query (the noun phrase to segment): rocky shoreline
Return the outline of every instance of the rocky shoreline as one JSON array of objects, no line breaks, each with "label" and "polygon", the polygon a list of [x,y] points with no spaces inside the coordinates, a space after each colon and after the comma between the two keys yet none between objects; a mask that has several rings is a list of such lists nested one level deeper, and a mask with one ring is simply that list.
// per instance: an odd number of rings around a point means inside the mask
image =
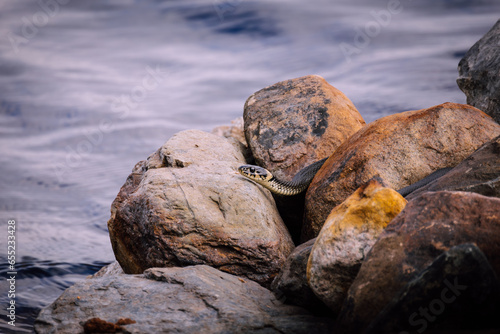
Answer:
[{"label": "rocky shoreline", "polygon": [[[252,94],[245,103],[243,118],[210,133],[194,130],[178,132],[145,160],[137,163],[113,202],[108,227],[116,262],[66,290],[55,302],[42,310],[35,323],[36,333],[360,333],[485,332],[500,328],[496,315],[500,312],[500,133],[498,114],[500,102],[491,92],[497,93],[499,58],[497,49],[485,47],[500,34],[500,21],[461,60],[459,84],[472,105],[488,106],[482,111],[470,105],[447,103],[419,110],[401,112],[366,124],[350,99],[319,76],[312,75],[280,82]],[[289,179],[304,166],[329,156],[304,195],[281,198],[236,173],[237,166],[248,163],[259,164],[283,179]],[[447,174],[403,198],[394,189],[405,187],[444,167],[453,168]],[[475,74],[498,71],[481,84]],[[497,60],[495,64],[478,60],[482,58]]]}]

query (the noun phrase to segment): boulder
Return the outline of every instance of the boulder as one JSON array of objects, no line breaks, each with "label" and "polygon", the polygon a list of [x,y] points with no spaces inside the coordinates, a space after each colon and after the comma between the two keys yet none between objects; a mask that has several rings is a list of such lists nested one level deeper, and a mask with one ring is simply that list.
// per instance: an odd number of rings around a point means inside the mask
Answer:
[{"label": "boulder", "polygon": [[341,204],[334,208],[328,217],[312,248],[307,265],[307,277],[309,285],[318,298],[328,305],[335,314],[339,312],[348,290],[355,278],[366,255],[388,223],[405,207],[406,201],[401,195],[392,189],[383,187],[378,181],[372,180],[357,190]]},{"label": "boulder", "polygon": [[202,265],[183,268],[151,268],[141,275],[111,274],[98,275],[79,282],[69,288],[52,304],[42,309],[35,323],[35,329],[38,334],[73,334],[84,333],[84,328],[114,328],[126,333],[325,333],[329,332],[330,320],[314,316],[302,308],[283,304],[277,300],[272,293],[255,282],[222,272],[214,268]]},{"label": "boulder", "polygon": [[253,183],[238,175],[235,169],[245,161],[241,152],[226,139],[215,135],[195,130],[187,130],[175,135],[145,161],[138,163],[117,196],[112,205],[111,216],[108,225],[112,245],[116,257],[125,272],[131,274],[138,274],[151,267],[166,267],[205,264],[233,274],[247,277],[265,285],[270,284],[293,249],[294,245],[269,192],[255,187]]},{"label": "boulder", "polygon": [[388,225],[372,248],[362,265],[356,278],[350,288],[337,322],[339,333],[359,333],[374,320],[377,315],[399,292],[437,257],[452,247],[465,243],[475,243],[486,256],[497,276],[500,271],[500,199],[467,192],[447,192],[427,192],[409,202],[403,211]]},{"label": "boulder", "polygon": [[414,183],[435,171],[447,167],[454,167],[483,144],[500,134],[500,125],[483,112],[467,105],[451,103],[446,103],[426,109],[405,112],[384,117],[367,125],[340,146],[317,173],[306,193],[303,233],[302,242],[316,236],[332,208],[341,203],[360,186],[374,177],[379,177],[389,188],[400,189]]},{"label": "boulder", "polygon": [[286,303],[300,306],[318,313],[329,313],[327,306],[320,300],[316,296],[309,286],[307,280],[307,262],[314,243],[316,239],[311,239],[305,243],[297,246],[287,259],[280,272],[271,285],[271,290],[278,296],[280,300]]},{"label": "boulder", "polygon": [[101,268],[99,271],[92,275],[88,276],[88,278],[92,278],[91,277],[95,278],[105,276],[112,276],[124,274],[124,272],[118,261],[115,261]]},{"label": "boulder", "polygon": [[221,125],[214,128],[211,132],[213,134],[227,138],[227,139],[237,147],[237,149],[242,151],[244,156],[247,163],[254,163],[254,159],[252,154],[247,144],[243,128],[243,117],[239,117],[239,118],[232,120],[229,125]]},{"label": "boulder", "polygon": [[243,145],[247,145],[244,133],[243,126],[243,118],[239,116],[239,118],[232,120],[229,125],[221,125],[214,128],[211,132],[216,135],[224,137],[229,139],[232,138],[236,140]]},{"label": "boulder", "polygon": [[498,136],[482,146],[471,155],[445,175],[423,187],[415,191],[406,197],[409,201],[427,191],[465,191],[478,193],[487,196],[500,197],[500,136]]},{"label": "boulder", "polygon": [[277,177],[281,179],[291,179],[299,170],[308,165],[331,155],[338,146],[363,126],[365,122],[351,101],[341,92],[326,82],[322,77],[315,75],[309,75],[302,77],[280,82],[260,90],[249,97],[245,103],[244,112],[244,126],[245,136],[258,165],[262,166],[269,170]]},{"label": "boulder", "polygon": [[[315,162],[331,155],[339,145],[366,124],[351,101],[341,92],[326,82],[322,77],[315,75],[309,75],[302,77],[280,82],[260,90],[249,97],[245,103],[244,112],[244,130],[247,141],[257,164],[271,171],[273,175],[283,180],[291,180],[295,174],[303,168]],[[302,222],[304,202],[304,195],[290,197],[275,196],[281,214],[295,241],[299,243],[300,233]]]},{"label": "boulder", "polygon": [[500,52],[499,48],[500,42],[500,20],[498,20],[494,26],[477,42],[470,48],[458,65],[459,77],[457,80],[458,87],[464,92],[467,97],[467,103],[483,111],[500,123],[500,78],[499,74],[500,62]]},{"label": "boulder", "polygon": [[384,334],[393,332],[410,331],[420,333],[432,329],[461,330],[466,329],[473,330],[498,328],[498,315],[500,311],[500,283],[496,275],[482,251],[474,244],[462,244],[451,248],[439,256],[414,279],[407,284],[395,299],[384,308],[366,330],[364,334]]}]

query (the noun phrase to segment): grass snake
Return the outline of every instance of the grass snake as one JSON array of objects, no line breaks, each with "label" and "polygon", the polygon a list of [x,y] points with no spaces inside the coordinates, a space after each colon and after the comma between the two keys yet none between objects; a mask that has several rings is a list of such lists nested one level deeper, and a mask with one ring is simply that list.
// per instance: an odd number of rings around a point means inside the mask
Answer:
[{"label": "grass snake", "polygon": [[[285,196],[291,196],[299,194],[306,190],[317,172],[323,165],[327,158],[325,158],[305,167],[296,174],[291,181],[286,181],[280,180],[272,175],[272,173],[263,167],[252,165],[243,165],[238,168],[238,172],[247,178],[260,184],[274,193]],[[412,192],[426,185],[447,173],[452,168],[444,168],[436,171],[419,181],[409,186],[403,188],[397,191],[403,196],[406,196]]]}]

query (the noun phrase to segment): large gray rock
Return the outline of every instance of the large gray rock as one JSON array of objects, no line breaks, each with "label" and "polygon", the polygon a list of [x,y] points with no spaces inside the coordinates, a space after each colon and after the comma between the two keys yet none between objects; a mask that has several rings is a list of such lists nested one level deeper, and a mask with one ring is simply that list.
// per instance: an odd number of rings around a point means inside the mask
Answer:
[{"label": "large gray rock", "polygon": [[271,292],[251,280],[245,280],[207,266],[202,265],[183,268],[151,268],[142,275],[117,274],[115,269],[109,273],[99,274],[78,283],[68,289],[53,303],[42,310],[35,323],[35,329],[38,334],[78,334],[84,332],[84,326],[92,319],[99,318],[101,323],[115,324],[121,319],[128,319],[128,324],[120,326],[123,333],[293,333],[328,333],[329,319],[314,317],[302,308],[283,304],[277,300]]},{"label": "large gray rock", "polygon": [[500,19],[481,39],[472,46],[458,65],[459,75],[457,82],[460,89],[464,92],[467,97],[467,103],[483,111],[500,123],[500,77],[499,73],[500,65]]},{"label": "large gray rock", "polygon": [[423,193],[429,191],[462,191],[473,192],[487,196],[500,197],[500,136],[498,136],[482,146],[471,155],[451,170],[445,175],[423,187],[413,192],[406,197],[408,201],[417,197]]},{"label": "large gray rock", "polygon": [[256,187],[236,172],[237,166],[246,163],[242,153],[225,138],[197,130],[187,130],[175,135],[145,161],[138,163],[117,196],[113,203],[108,227],[115,256],[126,273],[137,274],[150,267],[166,267],[205,264],[233,274],[247,277],[265,285],[270,283],[295,246],[277,210],[270,192]]}]

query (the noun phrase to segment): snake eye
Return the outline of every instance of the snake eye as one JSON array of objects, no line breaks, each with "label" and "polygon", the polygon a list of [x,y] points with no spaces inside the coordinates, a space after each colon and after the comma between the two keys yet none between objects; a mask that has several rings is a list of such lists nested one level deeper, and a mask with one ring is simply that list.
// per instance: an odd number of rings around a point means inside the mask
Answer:
[{"label": "snake eye", "polygon": [[251,167],[250,170],[251,173],[255,173],[255,168],[253,167]]}]

